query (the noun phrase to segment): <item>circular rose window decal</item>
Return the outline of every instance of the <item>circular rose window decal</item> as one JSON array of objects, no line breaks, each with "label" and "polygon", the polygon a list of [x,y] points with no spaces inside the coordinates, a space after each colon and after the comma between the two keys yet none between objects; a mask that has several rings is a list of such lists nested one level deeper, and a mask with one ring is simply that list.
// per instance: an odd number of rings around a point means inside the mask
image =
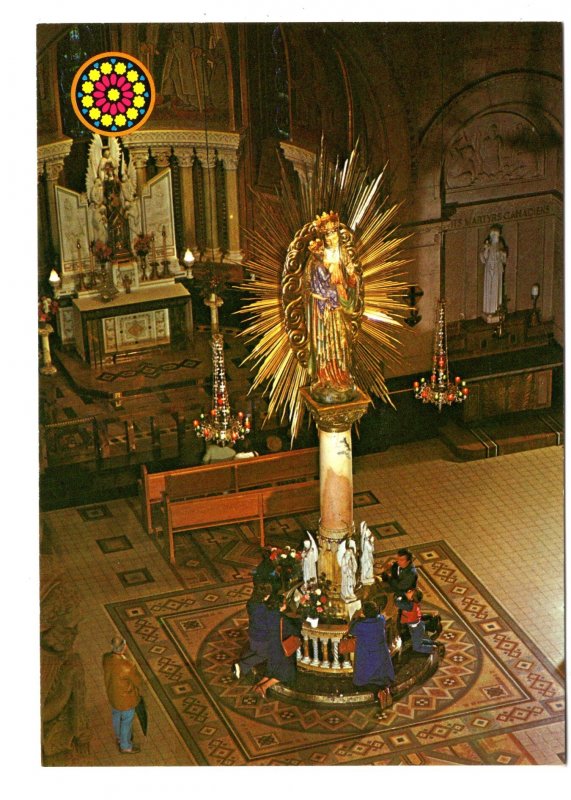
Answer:
[{"label": "circular rose window decal", "polygon": [[119,52],[106,52],[91,58],[83,64],[76,74],[72,83],[71,96],[74,111],[85,126],[92,131],[109,136],[118,136],[137,130],[146,122],[152,111],[156,96],[154,83],[151,74],[139,60],[127,54]]}]

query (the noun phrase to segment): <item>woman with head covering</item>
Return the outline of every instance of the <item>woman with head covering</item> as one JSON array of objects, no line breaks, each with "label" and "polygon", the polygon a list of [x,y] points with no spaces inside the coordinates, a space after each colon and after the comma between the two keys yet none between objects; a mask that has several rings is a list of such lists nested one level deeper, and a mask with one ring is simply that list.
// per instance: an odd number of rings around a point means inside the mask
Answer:
[{"label": "woman with head covering", "polygon": [[301,624],[301,620],[294,620],[285,615],[287,605],[283,593],[271,597],[267,602],[268,639],[266,677],[256,685],[255,689],[263,698],[271,686],[279,682],[290,685],[294,682],[296,675],[296,654],[286,655],[283,648],[283,640],[292,635],[299,635]]},{"label": "woman with head covering", "polygon": [[268,632],[268,609],[266,604],[272,593],[272,586],[268,583],[259,583],[254,585],[252,595],[246,605],[249,621],[249,648],[238,661],[234,663],[232,669],[234,676],[238,678],[249,673],[254,667],[264,662],[267,658]]}]

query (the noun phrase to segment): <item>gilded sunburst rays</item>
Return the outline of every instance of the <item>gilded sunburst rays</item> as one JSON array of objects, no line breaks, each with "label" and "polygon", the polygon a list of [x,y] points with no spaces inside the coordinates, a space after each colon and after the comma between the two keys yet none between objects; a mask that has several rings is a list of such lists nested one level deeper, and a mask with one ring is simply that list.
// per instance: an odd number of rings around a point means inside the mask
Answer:
[{"label": "gilded sunburst rays", "polygon": [[[301,184],[302,191],[291,183],[283,165],[277,201],[255,193],[261,226],[256,232],[245,231],[252,251],[246,265],[256,276],[256,282],[246,282],[239,287],[252,297],[238,313],[244,315],[246,326],[241,334],[255,345],[243,363],[256,373],[251,390],[262,387],[268,399],[268,416],[276,415],[282,421],[288,418],[293,438],[298,434],[303,417],[303,407],[299,389],[309,383],[310,377],[306,364],[302,330],[299,341],[293,348],[287,332],[282,297],[282,278],[287,250],[302,230],[311,231],[308,222],[324,211],[336,210],[345,225],[362,272],[364,301],[352,323],[353,350],[352,372],[358,387],[390,403],[383,375],[383,364],[388,361],[398,361],[399,349],[398,333],[408,309],[404,296],[408,285],[400,280],[402,269],[408,261],[398,256],[408,236],[398,236],[395,224],[401,204],[391,205],[383,190],[384,171],[372,179],[361,166],[358,149],[354,149],[346,161],[331,165],[322,143],[316,157],[312,180]],[[298,262],[302,266],[308,235],[300,236]]]}]

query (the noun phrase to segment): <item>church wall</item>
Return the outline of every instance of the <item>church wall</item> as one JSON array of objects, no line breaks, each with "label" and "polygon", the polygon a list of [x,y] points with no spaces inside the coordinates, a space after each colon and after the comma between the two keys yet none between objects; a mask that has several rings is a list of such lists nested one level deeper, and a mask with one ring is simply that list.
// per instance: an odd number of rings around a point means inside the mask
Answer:
[{"label": "church wall", "polygon": [[[430,362],[435,302],[445,292],[448,322],[479,317],[482,304],[483,267],[477,255],[492,221],[500,221],[509,250],[506,278],[509,312],[531,307],[530,285],[540,283],[539,309],[544,319],[553,319],[556,338],[562,342],[563,318],[561,25],[544,23],[402,24],[300,26],[285,23],[283,30],[288,49],[291,111],[291,142],[308,147],[318,141],[322,128],[341,153],[360,135],[373,171],[387,163],[392,201],[405,201],[400,221],[404,231],[413,234],[404,254],[411,259],[403,279],[425,292],[417,304],[423,320],[405,335],[402,365],[391,371],[399,376],[426,369]],[[112,26],[111,41],[133,52],[151,68],[160,94],[153,115],[139,138],[138,164],[144,160],[147,133],[152,138],[151,151],[165,167],[172,145],[181,158],[184,237],[193,246],[196,238],[186,200],[191,194],[191,169],[197,144],[204,150],[204,141],[193,141],[191,130],[234,131],[240,108],[240,149],[225,143],[226,166],[239,178],[235,197],[241,225],[256,226],[246,184],[255,184],[263,148],[256,116],[263,110],[255,54],[245,52],[253,40],[236,26],[235,46],[231,48],[225,24],[145,24]],[[56,85],[56,37],[40,55],[38,70],[41,138],[60,139],[57,103],[51,108],[47,87]],[[48,237],[40,229],[40,261]],[[67,165],[57,180],[68,185]],[[207,88],[206,104],[199,90]]]}]

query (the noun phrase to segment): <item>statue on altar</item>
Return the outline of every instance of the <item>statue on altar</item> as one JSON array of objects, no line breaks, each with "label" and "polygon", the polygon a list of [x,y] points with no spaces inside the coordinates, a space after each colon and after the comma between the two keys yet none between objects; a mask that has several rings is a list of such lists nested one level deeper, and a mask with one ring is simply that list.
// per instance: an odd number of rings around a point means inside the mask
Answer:
[{"label": "statue on altar", "polygon": [[[356,389],[352,371],[352,348],[358,331],[363,308],[363,290],[361,268],[353,247],[353,232],[341,222],[336,212],[323,213],[302,228],[291,243],[287,253],[282,284],[282,298],[286,314],[286,328],[291,343],[301,362],[306,368],[311,381],[310,390],[312,397],[319,402],[329,404],[348,402],[356,396]],[[303,320],[299,312],[303,305]]]},{"label": "statue on altar", "polygon": [[481,262],[484,266],[483,311],[484,318],[489,322],[497,322],[499,312],[504,304],[504,275],[508,252],[507,244],[501,235],[502,227],[495,223],[490,229],[489,233],[479,254]]},{"label": "statue on altar", "polygon": [[[108,243],[112,250],[112,258],[116,260],[126,260],[132,257],[131,240],[137,232],[138,218],[138,211],[136,199],[136,174],[134,165],[131,160],[127,165],[117,138],[110,138],[108,147],[103,147],[102,138],[96,134],[93,138],[89,152],[89,160],[86,181],[87,196],[90,208],[92,226],[98,240]],[[133,219],[133,209],[137,214]]]}]

